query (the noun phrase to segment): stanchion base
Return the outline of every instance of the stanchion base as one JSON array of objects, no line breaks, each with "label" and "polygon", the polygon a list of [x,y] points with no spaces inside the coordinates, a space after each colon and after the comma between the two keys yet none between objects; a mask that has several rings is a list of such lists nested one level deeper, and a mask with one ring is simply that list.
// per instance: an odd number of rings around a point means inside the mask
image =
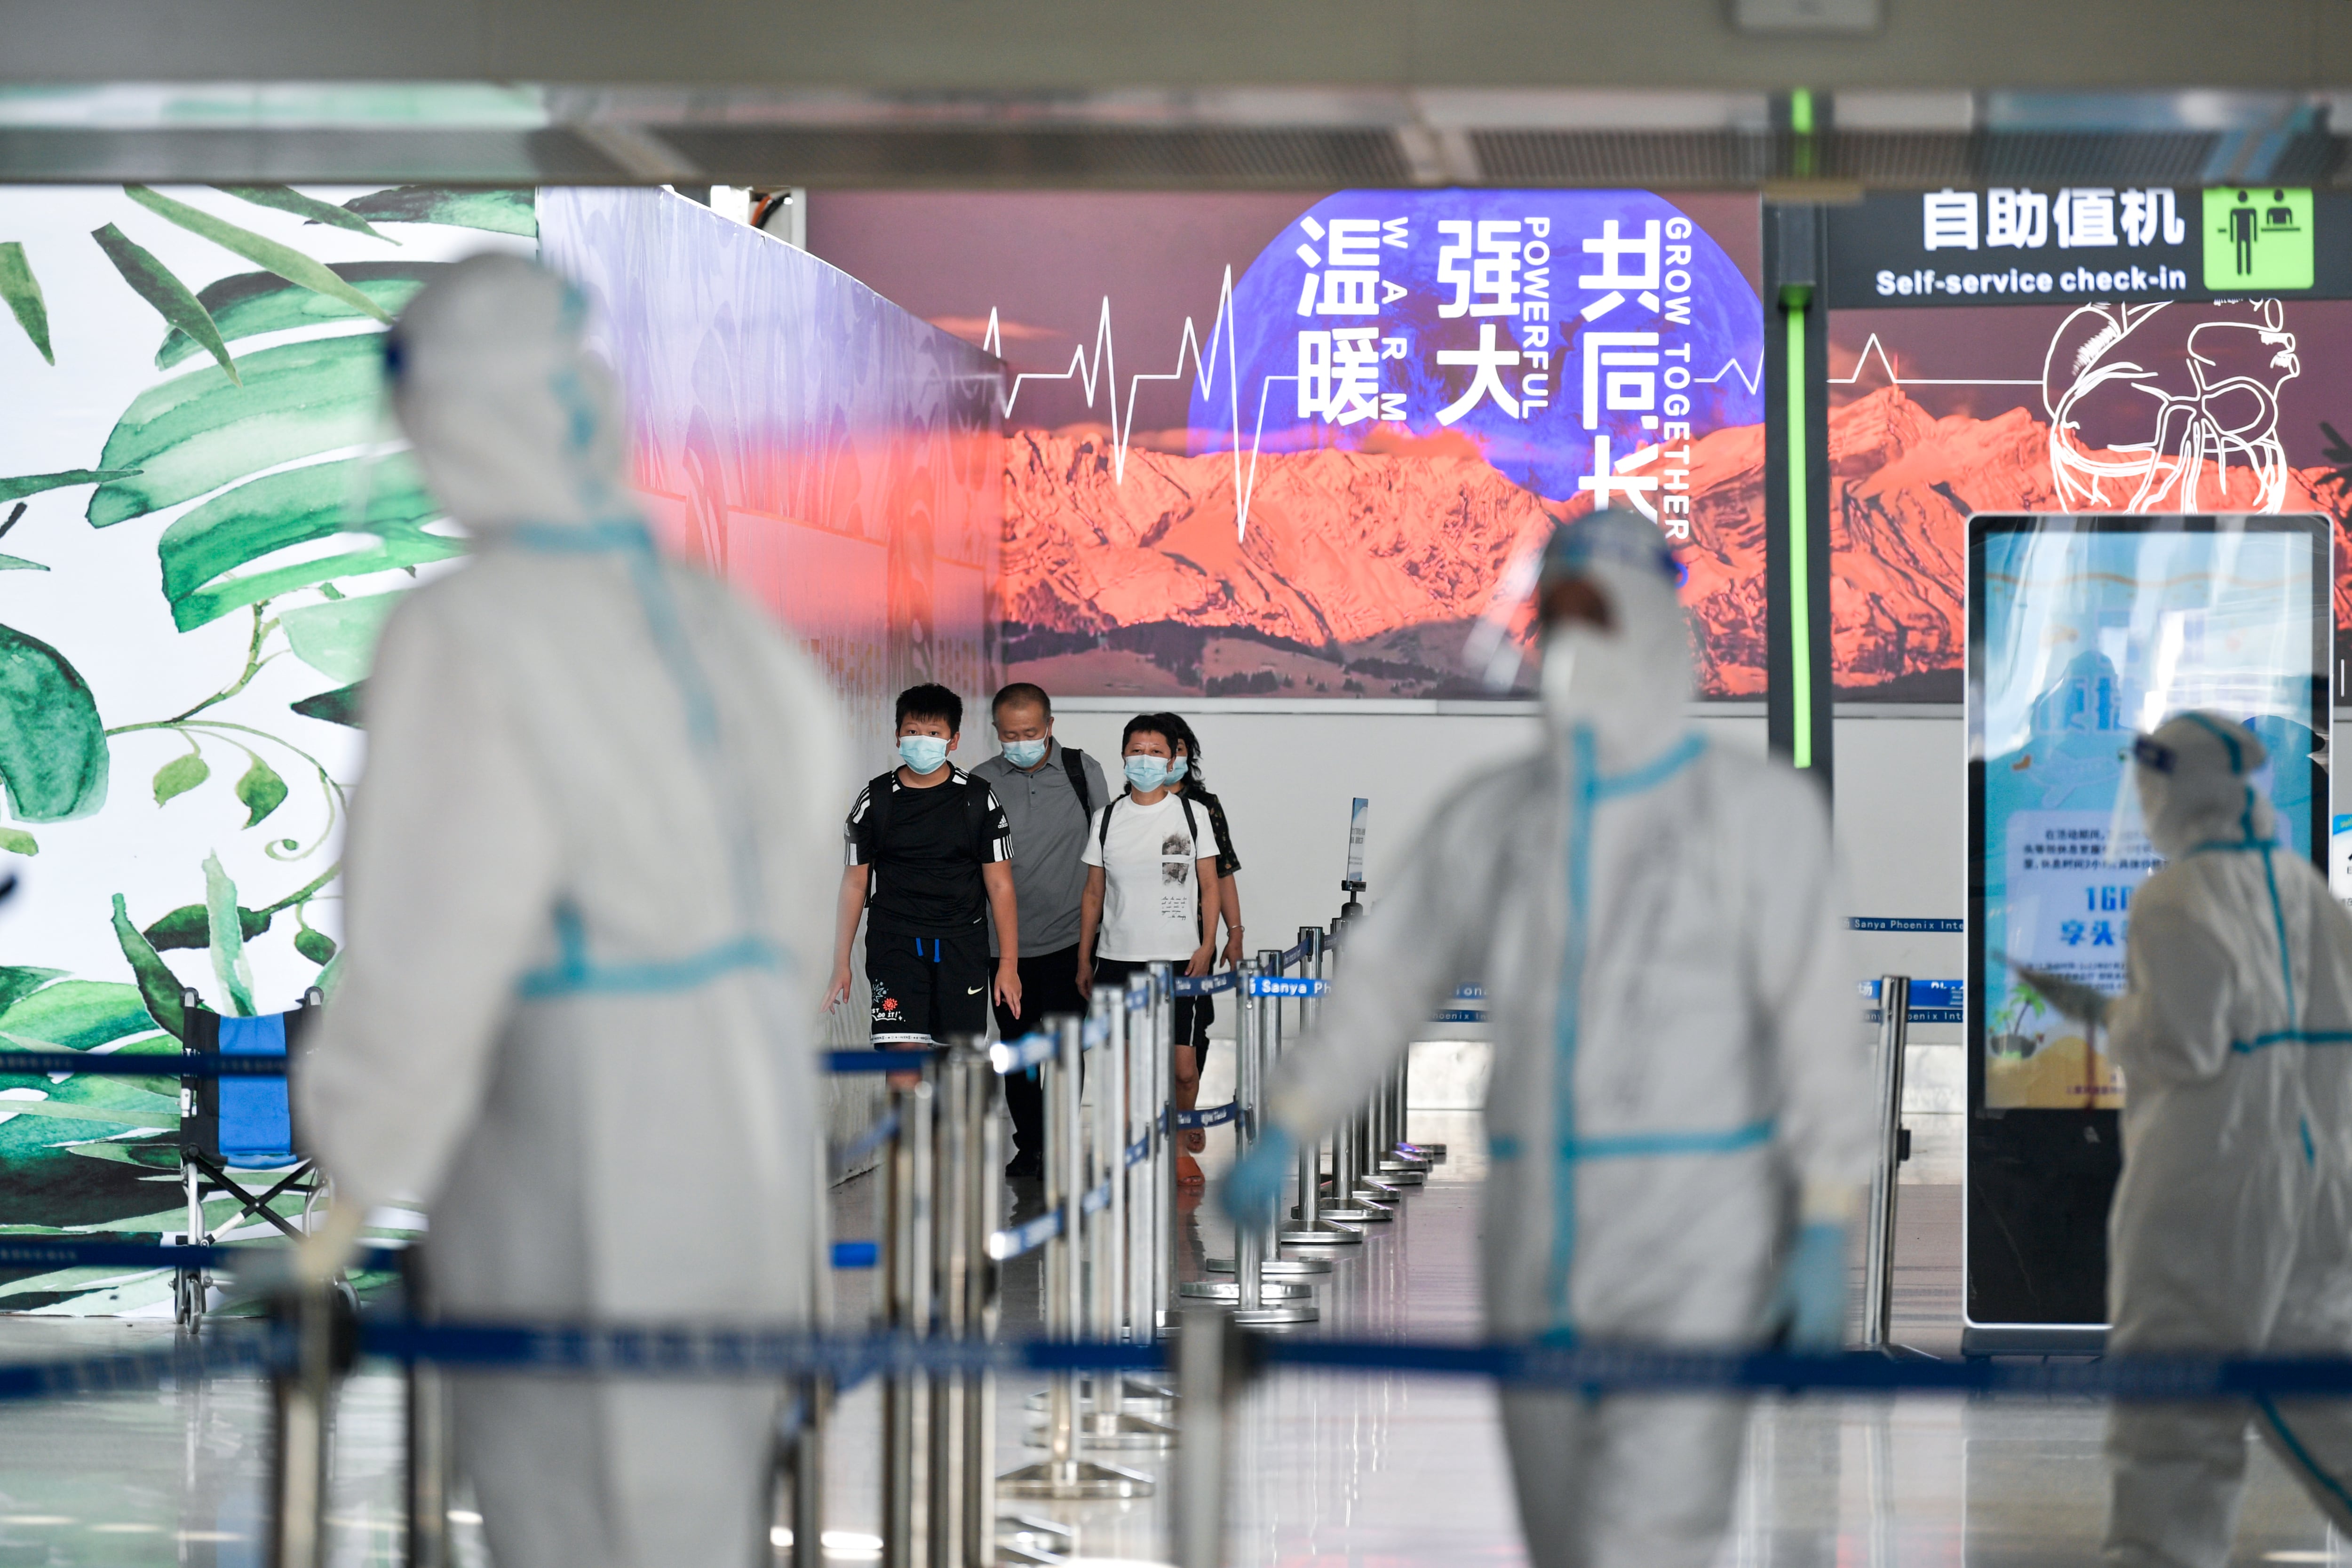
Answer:
[{"label": "stanchion base", "polygon": [[[1162,1385],[1134,1379],[1121,1379],[1119,1397],[1121,1404],[1150,1404],[1167,1405],[1176,1402],[1176,1392]],[[1041,1390],[1031,1394],[1024,1403],[1025,1409],[1033,1413],[1045,1411],[1050,1407],[1050,1391]],[[1082,1409],[1093,1404],[1096,1397],[1091,1378],[1082,1378],[1077,1386],[1077,1396]]]},{"label": "stanchion base", "polygon": [[1135,1471],[1087,1460],[1073,1460],[1057,1463],[1051,1460],[1018,1468],[999,1477],[995,1487],[1000,1497],[1076,1500],[1087,1499],[1129,1499],[1153,1496],[1155,1487],[1150,1478]]},{"label": "stanchion base", "polygon": [[[1385,1206],[1360,1203],[1336,1205],[1327,1200],[1321,1206],[1320,1213],[1322,1219],[1351,1226],[1391,1221],[1394,1217],[1393,1212]],[[1294,1205],[1290,1217],[1300,1218],[1300,1210]]]},{"label": "stanchion base", "polygon": [[1231,1321],[1237,1325],[1246,1327],[1277,1326],[1315,1321],[1319,1319],[1319,1310],[1314,1306],[1297,1305],[1265,1305],[1254,1309],[1235,1309],[1231,1315]]},{"label": "stanchion base", "polygon": [[[1333,1272],[1333,1263],[1326,1258],[1294,1258],[1278,1257],[1263,1259],[1260,1269],[1262,1276],[1322,1275]],[[1220,1274],[1234,1273],[1235,1260],[1230,1258],[1213,1258],[1204,1260],[1207,1272]]]},{"label": "stanchion base", "polygon": [[1428,1174],[1424,1169],[1401,1162],[1383,1160],[1377,1164],[1377,1175],[1381,1182],[1397,1186],[1419,1186],[1425,1183]]},{"label": "stanchion base", "polygon": [[1447,1158],[1447,1146],[1441,1142],[1415,1142],[1399,1146],[1418,1157],[1427,1160],[1433,1164],[1444,1163]]},{"label": "stanchion base", "polygon": [[[1097,1448],[1165,1450],[1176,1447],[1180,1437],[1177,1428],[1146,1417],[1121,1413],[1106,1415],[1080,1415],[1076,1440],[1084,1447]],[[1051,1437],[1041,1428],[1032,1430],[1028,1441],[1033,1447],[1049,1447]]]},{"label": "stanchion base", "polygon": [[[1297,1226],[1276,1230],[1276,1241],[1283,1246],[1334,1246],[1360,1245],[1363,1239],[1362,1232],[1352,1226],[1319,1218],[1311,1226]],[[1293,1215],[1297,1218],[1298,1210],[1293,1209]]]},{"label": "stanchion base", "polygon": [[1033,1515],[1000,1515],[995,1524],[999,1537],[1007,1535],[1026,1536],[1062,1542],[1065,1549],[1076,1541],[1076,1527],[1055,1521],[1042,1519]]},{"label": "stanchion base", "polygon": [[1367,1174],[1359,1177],[1353,1194],[1358,1201],[1376,1203],[1393,1203],[1401,1200],[1405,1194],[1402,1187],[1383,1178]]},{"label": "stanchion base", "polygon": [[[1181,1283],[1178,1288],[1180,1297],[1217,1300],[1237,1300],[1240,1288],[1238,1280],[1194,1280]],[[1311,1299],[1311,1288],[1303,1285],[1261,1280],[1262,1299],[1271,1301],[1284,1301]]]}]

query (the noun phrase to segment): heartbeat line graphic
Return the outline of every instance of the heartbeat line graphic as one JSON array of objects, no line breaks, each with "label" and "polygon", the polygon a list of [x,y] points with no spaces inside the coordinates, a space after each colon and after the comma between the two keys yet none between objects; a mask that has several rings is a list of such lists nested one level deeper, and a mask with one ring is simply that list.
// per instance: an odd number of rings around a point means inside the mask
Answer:
[{"label": "heartbeat line graphic", "polygon": [[1866,339],[1853,374],[1843,378],[1830,377],[1831,384],[1853,385],[1858,382],[1865,366],[1874,354],[1877,357],[1888,384],[1895,386],[1917,385],[2042,386],[2040,378],[2021,379],[1946,378],[1904,377],[1898,374],[1895,360],[1874,331]]},{"label": "heartbeat line graphic", "polygon": [[[1297,375],[1269,374],[1262,382],[1251,426],[1246,458],[1243,449],[1244,397],[1240,384],[1234,321],[1233,268],[1228,265],[1222,279],[1217,310],[1204,346],[1192,316],[1185,317],[1173,371],[1135,374],[1130,379],[1124,410],[1118,403],[1110,299],[1103,298],[1093,343],[1074,348],[1068,366],[1061,372],[1025,372],[1014,374],[1001,400],[1001,415],[1010,421],[1024,386],[1031,382],[1077,383],[1088,409],[1095,408],[1098,389],[1104,396],[1109,417],[1114,482],[1123,483],[1138,391],[1145,382],[1181,382],[1186,378],[1188,362],[1198,395],[1205,401],[1213,396],[1222,355],[1234,471],[1237,539],[1245,539],[1269,395],[1276,383],[1297,384]],[[1715,384],[1735,375],[1752,395],[1761,384],[1761,354],[1752,373],[1734,356],[1711,376],[1695,379],[1694,384]],[[983,351],[1003,358],[999,309],[992,307],[982,346]],[[1621,471],[1634,460],[1630,458],[1617,465]]]}]

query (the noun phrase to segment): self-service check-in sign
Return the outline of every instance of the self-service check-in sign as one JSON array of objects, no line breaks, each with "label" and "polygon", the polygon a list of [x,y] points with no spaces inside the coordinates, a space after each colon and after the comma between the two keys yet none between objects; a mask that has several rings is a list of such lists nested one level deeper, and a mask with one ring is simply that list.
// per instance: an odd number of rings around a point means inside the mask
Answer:
[{"label": "self-service check-in sign", "polygon": [[2312,191],[2308,189],[2224,187],[2203,192],[2203,280],[2209,290],[2307,289],[2314,286],[2315,270]]}]

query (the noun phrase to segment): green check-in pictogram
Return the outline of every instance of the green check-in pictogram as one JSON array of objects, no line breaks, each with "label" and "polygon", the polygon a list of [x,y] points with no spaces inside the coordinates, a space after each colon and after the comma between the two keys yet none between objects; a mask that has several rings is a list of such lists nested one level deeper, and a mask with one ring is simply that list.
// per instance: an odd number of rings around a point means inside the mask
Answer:
[{"label": "green check-in pictogram", "polygon": [[2309,289],[2315,285],[2314,200],[2309,189],[2226,187],[2203,192],[2204,285],[2208,289],[2263,291]]}]

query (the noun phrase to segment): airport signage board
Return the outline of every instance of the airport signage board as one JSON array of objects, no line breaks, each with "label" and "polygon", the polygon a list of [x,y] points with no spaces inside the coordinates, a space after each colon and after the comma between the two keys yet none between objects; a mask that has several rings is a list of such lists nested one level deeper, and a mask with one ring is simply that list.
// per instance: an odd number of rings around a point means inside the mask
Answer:
[{"label": "airport signage board", "polygon": [[1832,309],[2005,304],[2128,303],[2266,297],[2352,299],[2352,196],[2296,187],[1996,187],[1872,193],[1859,203],[1830,208],[1826,300]]}]

